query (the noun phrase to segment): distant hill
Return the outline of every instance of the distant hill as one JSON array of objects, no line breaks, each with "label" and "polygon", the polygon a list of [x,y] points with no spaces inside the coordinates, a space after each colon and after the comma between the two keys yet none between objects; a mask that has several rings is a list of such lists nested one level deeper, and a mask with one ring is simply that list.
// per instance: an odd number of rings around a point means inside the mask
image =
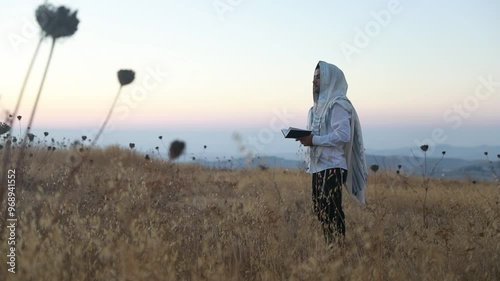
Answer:
[{"label": "distant hill", "polygon": [[220,169],[232,169],[255,168],[262,168],[264,169],[273,167],[287,169],[306,169],[306,165],[305,161],[296,160],[292,160],[279,157],[271,156],[261,156],[263,157],[245,158],[239,158],[225,159],[214,161],[209,161],[205,160],[197,161],[198,163],[211,168]]},{"label": "distant hill", "polygon": [[[427,177],[441,178],[464,179],[487,181],[498,181],[500,174],[500,160],[497,156],[500,147],[484,146],[473,148],[463,148],[447,146],[438,146],[439,153],[429,153],[436,156],[425,158],[423,153],[420,149],[411,151],[406,149],[381,151],[381,154],[367,153],[366,157],[368,168],[372,165],[378,165],[379,169],[396,172],[399,168],[401,174],[417,176],[424,176],[424,170]],[[223,159],[215,161],[198,161],[200,164],[218,169],[267,168],[273,167],[289,169],[301,169],[305,170],[307,164],[297,155],[287,154],[280,157],[274,156],[261,156],[250,159],[244,158],[239,158]],[[459,151],[464,158],[458,158]],[[484,156],[484,151],[488,152],[488,157]],[[401,154],[392,154],[399,151]],[[442,151],[446,151],[443,157]]]},{"label": "distant hill", "polygon": [[[488,152],[488,158],[493,161],[497,160],[497,155],[500,154],[500,146],[485,146],[487,145],[472,147],[464,147],[445,145],[439,145],[434,147],[430,146],[426,156],[431,157],[441,157],[442,151],[446,151],[446,158],[451,158],[467,160],[486,160],[487,158],[484,154],[484,152]],[[423,155],[418,147],[403,147],[405,148],[389,149],[384,150],[374,149],[367,149],[366,153],[375,155],[386,156],[396,156],[400,155],[404,156]]]},{"label": "distant hill", "polygon": [[465,179],[488,181],[497,181],[500,174],[500,159],[495,159],[495,161],[481,160],[468,160],[453,158],[448,158],[446,153],[442,158],[425,158],[421,156],[387,156],[367,155],[367,166],[378,165],[382,170],[397,171],[401,164],[400,172],[403,174],[417,176],[423,176],[425,170],[425,175],[429,177],[440,178]]}]

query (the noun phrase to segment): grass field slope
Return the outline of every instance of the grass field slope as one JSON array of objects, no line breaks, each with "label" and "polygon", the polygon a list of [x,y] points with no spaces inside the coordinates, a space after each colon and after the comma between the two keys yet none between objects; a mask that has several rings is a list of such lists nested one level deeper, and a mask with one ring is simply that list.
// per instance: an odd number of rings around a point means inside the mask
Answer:
[{"label": "grass field slope", "polygon": [[[85,156],[65,150],[27,152],[31,159],[16,171],[16,201],[18,221],[16,237],[16,274],[7,273],[6,254],[0,264],[0,271],[7,274],[7,280],[400,280],[500,280],[500,186],[495,183],[429,179],[379,172],[370,174],[367,192],[367,206],[361,209],[344,196],[347,228],[346,242],[343,246],[326,247],[319,224],[312,212],[309,175],[302,171],[270,168],[234,170],[212,169],[193,164],[183,164],[145,158],[132,150],[115,147],[84,152]],[[7,253],[7,232],[3,229],[0,248],[2,253]],[[75,175],[69,174],[78,161],[84,161]]]}]

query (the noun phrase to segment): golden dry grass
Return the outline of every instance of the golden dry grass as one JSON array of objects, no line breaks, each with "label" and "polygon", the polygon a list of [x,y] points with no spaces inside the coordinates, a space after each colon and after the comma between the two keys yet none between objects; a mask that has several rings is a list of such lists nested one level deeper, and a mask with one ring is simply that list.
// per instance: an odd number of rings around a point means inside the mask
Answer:
[{"label": "golden dry grass", "polygon": [[[484,183],[474,184],[464,181],[431,181],[427,201],[427,229],[423,223],[423,179],[409,178],[381,172],[371,176],[367,191],[368,207],[362,210],[344,196],[347,225],[346,247],[327,249],[319,225],[312,213],[310,193],[310,177],[305,172],[276,169],[231,171],[211,170],[195,165],[171,164],[159,161],[147,161],[141,156],[126,150],[112,147],[92,152],[89,159],[94,160],[84,164],[74,180],[67,177],[71,163],[80,159],[79,153],[57,150],[49,154],[37,153],[25,169],[18,172],[17,199],[19,224],[17,231],[17,274],[6,274],[8,280],[500,280],[500,189],[498,185]],[[7,272],[7,263],[1,261],[0,272]],[[7,245],[2,237],[1,252],[5,254]]]}]

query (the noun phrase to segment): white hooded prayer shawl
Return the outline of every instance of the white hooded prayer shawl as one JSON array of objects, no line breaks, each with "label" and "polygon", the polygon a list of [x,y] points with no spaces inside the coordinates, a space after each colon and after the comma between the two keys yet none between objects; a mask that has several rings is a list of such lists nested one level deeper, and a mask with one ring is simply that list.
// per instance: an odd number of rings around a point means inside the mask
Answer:
[{"label": "white hooded prayer shawl", "polygon": [[[351,113],[351,137],[349,142],[344,147],[344,153],[347,163],[347,177],[345,187],[351,198],[360,205],[365,205],[365,190],[367,182],[367,170],[361,128],[358,116],[354,107],[346,96],[348,86],[343,72],[334,65],[321,61],[319,62],[320,76],[320,94],[313,93],[314,105],[309,112],[308,121],[309,126],[312,130],[314,135],[321,135],[322,129],[327,127],[326,120],[327,112],[332,109],[334,104],[338,104]],[[317,164],[323,149],[321,146],[311,146],[309,152],[310,163]]]}]

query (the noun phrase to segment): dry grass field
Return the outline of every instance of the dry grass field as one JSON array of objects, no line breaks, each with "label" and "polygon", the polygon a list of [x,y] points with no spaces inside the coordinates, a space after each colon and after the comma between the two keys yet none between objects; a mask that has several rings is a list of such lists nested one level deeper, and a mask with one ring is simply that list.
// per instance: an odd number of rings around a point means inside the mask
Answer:
[{"label": "dry grass field", "polygon": [[[0,263],[0,272],[6,273],[6,280],[294,280],[500,280],[500,186],[490,183],[430,180],[426,202],[425,226],[423,203],[425,194],[423,179],[380,172],[370,175],[367,191],[368,207],[361,209],[344,196],[347,224],[346,242],[343,248],[325,246],[319,224],[312,213],[309,175],[299,171],[275,169],[230,171],[209,169],[196,165],[169,163],[157,160],[145,160],[143,156],[129,150],[110,147],[92,152],[73,179],[68,176],[74,158],[62,150],[34,154],[22,170],[16,171],[18,221],[16,243],[16,274],[7,273],[6,255]],[[0,248],[3,254],[7,249],[7,232],[4,228]]]}]

